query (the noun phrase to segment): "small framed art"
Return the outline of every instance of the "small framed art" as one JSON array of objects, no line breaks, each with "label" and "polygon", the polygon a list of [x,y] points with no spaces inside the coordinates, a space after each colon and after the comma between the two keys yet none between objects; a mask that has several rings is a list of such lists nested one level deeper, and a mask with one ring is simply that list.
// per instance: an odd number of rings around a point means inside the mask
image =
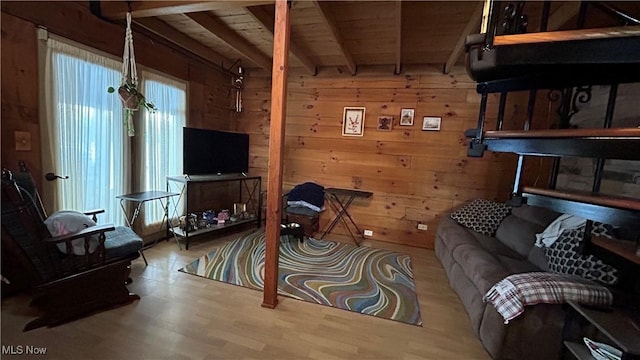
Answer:
[{"label": "small framed art", "polygon": [[440,129],[441,121],[441,117],[437,117],[425,116],[424,118],[423,116],[423,121],[422,130],[435,131],[441,130]]},{"label": "small framed art", "polygon": [[343,117],[342,134],[344,136],[363,136],[364,129],[365,113],[366,107],[344,107]]},{"label": "small framed art", "polygon": [[382,115],[378,117],[377,130],[382,131],[391,131],[393,126],[394,117],[392,116],[386,115]]},{"label": "small framed art", "polygon": [[414,122],[414,119],[415,109],[403,108],[405,109],[401,109],[400,120],[400,126],[412,126]]}]

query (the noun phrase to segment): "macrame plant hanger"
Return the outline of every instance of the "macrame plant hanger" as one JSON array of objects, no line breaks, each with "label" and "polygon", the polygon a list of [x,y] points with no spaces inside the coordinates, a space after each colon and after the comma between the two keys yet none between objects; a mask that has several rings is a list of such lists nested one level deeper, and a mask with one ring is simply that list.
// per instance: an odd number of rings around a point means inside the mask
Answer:
[{"label": "macrame plant hanger", "polygon": [[118,92],[125,110],[125,120],[128,136],[134,136],[135,132],[133,120],[133,113],[138,110],[140,105],[140,98],[137,91],[138,85],[138,80],[137,73],[134,50],[133,37],[131,27],[131,13],[127,11],[127,23],[124,46],[121,83]]}]

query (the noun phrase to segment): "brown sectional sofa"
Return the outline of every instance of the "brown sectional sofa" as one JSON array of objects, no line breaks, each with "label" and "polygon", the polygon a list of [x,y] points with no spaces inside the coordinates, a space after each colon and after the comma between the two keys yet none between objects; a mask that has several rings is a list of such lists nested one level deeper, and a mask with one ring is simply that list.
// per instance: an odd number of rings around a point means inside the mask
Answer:
[{"label": "brown sectional sofa", "polygon": [[483,235],[468,229],[447,216],[438,225],[435,242],[435,251],[445,270],[451,286],[459,296],[468,314],[474,332],[493,359],[525,360],[530,359],[558,359],[562,344],[561,338],[565,315],[563,305],[541,304],[526,307],[525,312],[507,324],[491,303],[483,303],[483,297],[494,284],[511,274],[535,271],[548,271],[543,251],[535,245],[535,234],[543,231],[559,214],[543,208],[524,205],[513,209],[510,214],[503,219],[493,237]]}]

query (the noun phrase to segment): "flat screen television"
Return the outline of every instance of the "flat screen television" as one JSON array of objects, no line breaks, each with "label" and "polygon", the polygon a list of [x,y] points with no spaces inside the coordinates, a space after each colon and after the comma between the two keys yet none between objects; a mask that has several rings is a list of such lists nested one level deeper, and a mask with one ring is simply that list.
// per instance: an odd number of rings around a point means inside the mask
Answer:
[{"label": "flat screen television", "polygon": [[240,173],[247,173],[249,168],[249,134],[231,132],[185,127],[183,127],[183,171],[185,175],[239,174]]}]

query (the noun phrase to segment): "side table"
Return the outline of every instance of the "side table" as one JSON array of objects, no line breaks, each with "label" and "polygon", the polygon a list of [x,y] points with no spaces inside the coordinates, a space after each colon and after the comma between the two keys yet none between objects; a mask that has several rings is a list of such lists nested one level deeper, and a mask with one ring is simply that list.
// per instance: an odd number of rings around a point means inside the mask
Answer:
[{"label": "side table", "polygon": [[[128,226],[132,228],[140,213],[141,208],[144,203],[150,201],[159,201],[164,211],[163,218],[161,224],[161,229],[166,220],[167,226],[167,234],[170,226],[169,211],[168,212],[170,197],[177,196],[180,194],[176,193],[163,191],[147,191],[141,192],[116,196],[116,198],[120,199],[120,204]],[[127,210],[124,204],[126,202],[132,202],[136,205],[130,219],[127,213]],[[141,249],[140,252],[146,265],[149,265]],[[178,242],[177,237],[175,242]]]}]

